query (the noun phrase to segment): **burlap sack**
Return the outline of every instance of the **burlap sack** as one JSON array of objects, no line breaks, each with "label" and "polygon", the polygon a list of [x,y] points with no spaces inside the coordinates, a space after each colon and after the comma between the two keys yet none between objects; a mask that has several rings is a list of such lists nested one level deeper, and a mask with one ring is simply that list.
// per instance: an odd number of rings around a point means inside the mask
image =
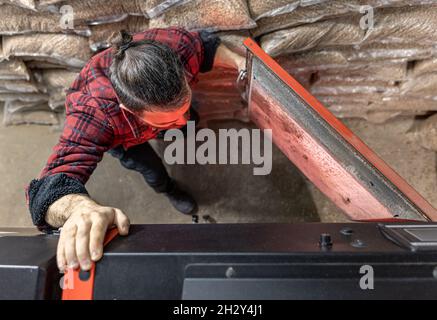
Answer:
[{"label": "burlap sack", "polygon": [[398,95],[384,98],[385,99],[375,99],[374,95],[368,94],[370,95],[361,95],[357,98],[355,95],[343,96],[320,96],[319,99],[324,105],[329,106],[332,111],[345,112],[346,110],[343,106],[348,106],[347,110],[358,109],[362,110],[362,109],[374,111],[400,111],[403,113],[406,111],[418,111],[422,112],[435,111],[437,110],[437,100],[424,99]]},{"label": "burlap sack", "polygon": [[146,18],[142,16],[131,16],[126,20],[126,24],[127,30],[133,33],[141,32],[146,30],[149,29],[149,19]]},{"label": "burlap sack", "polygon": [[59,16],[50,13],[32,12],[28,10],[10,5],[5,4],[0,6],[0,34],[7,35],[34,32],[62,32],[59,23]]},{"label": "burlap sack", "polygon": [[[437,1],[433,0],[418,0],[414,1],[408,0],[331,0],[325,2],[308,6],[299,6],[290,12],[278,15],[269,15],[266,12],[266,17],[257,20],[257,27],[253,31],[254,36],[260,36],[275,31],[300,25],[314,22],[330,18],[359,13],[363,15],[367,12],[363,10],[359,11],[364,5],[376,9],[382,7],[397,7],[428,4],[435,4]],[[261,6],[270,4],[275,6],[283,1],[275,1],[249,0],[253,2],[259,2]],[[297,1],[288,1],[291,3]]]},{"label": "burlap sack", "polygon": [[405,81],[407,78],[407,63],[394,63],[392,64],[385,64],[377,65],[369,64],[364,66],[351,64],[346,68],[339,68],[322,70],[317,73],[318,78],[322,79],[325,83],[341,81],[348,81],[352,83],[364,82],[377,80],[382,81]]},{"label": "burlap sack", "polygon": [[3,37],[3,50],[5,55],[9,57],[20,57],[31,60],[41,60],[57,64],[65,65],[78,68],[83,67],[93,54],[89,47],[87,38],[75,35],[57,34],[33,34],[31,35],[25,35],[7,36]]},{"label": "burlap sack", "polygon": [[375,61],[398,60],[407,61],[421,59],[425,59],[433,56],[437,53],[436,49],[428,45],[423,45],[417,42],[407,43],[379,43],[364,44],[356,48],[349,48],[344,51],[348,61],[357,63],[358,62],[366,61],[370,62]]},{"label": "burlap sack", "polygon": [[35,101],[29,101],[13,100],[8,102],[8,112],[13,113],[25,111],[30,109],[34,109],[38,108],[40,110],[43,105],[45,110],[47,109],[46,104],[47,104],[47,100]]},{"label": "burlap sack", "polygon": [[296,68],[286,69],[286,71],[305,87],[307,88],[321,78],[325,82],[335,82],[344,80],[353,83],[366,82],[375,80],[389,82],[406,80],[406,63],[393,63],[391,64],[361,65],[349,64],[344,67],[339,66],[335,68],[312,69],[300,68]]},{"label": "burlap sack", "polygon": [[10,4],[16,6],[28,9],[35,10],[36,8],[36,4],[35,0],[1,0],[0,3]]},{"label": "burlap sack", "polygon": [[434,45],[437,40],[437,34],[435,31],[437,28],[437,5],[429,5],[425,6],[409,6],[398,8],[384,8],[376,11],[374,27],[367,30],[366,36],[364,40],[367,43],[373,42],[388,43],[416,43],[422,45]]},{"label": "burlap sack", "polygon": [[91,35],[89,41],[90,46],[91,50],[96,51],[102,50],[107,48],[111,46],[111,42],[119,31],[124,29],[129,31],[133,33],[144,31],[148,29],[149,21],[142,16],[131,16],[121,22],[115,23],[91,26]]},{"label": "burlap sack", "polygon": [[60,16],[55,14],[44,12],[36,12],[5,4],[0,6],[0,34],[6,35],[19,34],[34,32],[61,32],[62,30],[60,26]]},{"label": "burlap sack", "polygon": [[50,109],[55,110],[64,109],[65,103],[66,94],[66,90],[70,87],[78,75],[78,71],[73,71],[62,69],[49,69],[45,70],[39,70],[34,72],[34,77],[45,87],[48,94],[47,98]]},{"label": "burlap sack", "polygon": [[38,5],[38,7],[42,7],[50,5],[52,5],[60,3],[65,2],[65,0],[39,0]]},{"label": "burlap sack", "polygon": [[331,111],[343,111],[341,106],[346,105],[353,105],[360,106],[357,108],[363,108],[363,105],[367,109],[369,102],[373,97],[372,95],[361,95],[357,98],[356,96],[350,95],[343,95],[338,96],[317,96],[318,100],[325,106],[330,108]]},{"label": "burlap sack", "polygon": [[372,100],[375,95],[362,95],[358,98],[353,95],[349,96],[323,96],[318,98],[325,106],[339,118],[360,118],[373,123],[383,123],[397,116],[410,116],[423,115],[431,110],[435,110],[437,107],[437,101],[421,100],[406,98],[396,97],[391,101],[383,101],[383,99],[376,101],[369,101],[368,99]]},{"label": "burlap sack", "polygon": [[37,12],[22,8],[4,4],[5,5],[0,5],[0,35],[10,35],[31,33],[35,32],[50,33],[73,33],[85,36],[89,36],[90,32],[89,28],[85,26],[79,26],[74,29],[68,29],[62,26],[61,25],[61,16],[59,13],[45,12]]},{"label": "burlap sack", "polygon": [[324,69],[342,67],[346,66],[348,63],[347,57],[343,51],[337,50],[314,50],[307,52],[280,56],[276,60],[285,70],[293,73],[293,70],[300,71],[322,70]]},{"label": "burlap sack", "polygon": [[330,82],[328,83],[318,82],[313,84],[311,88],[312,93],[317,96],[324,96],[347,95],[362,94],[366,95],[371,94],[386,96],[394,95],[399,94],[400,91],[398,86],[394,84],[389,82],[379,81],[372,81],[357,83],[352,83],[347,81]]},{"label": "burlap sack", "polygon": [[234,52],[235,52],[243,56],[247,55],[246,54],[246,49],[243,44],[244,40],[249,37],[250,37],[250,33],[248,31],[244,30],[243,31],[219,32],[217,34],[220,38],[222,43],[228,48]]},{"label": "burlap sack", "polygon": [[336,117],[341,118],[359,118],[375,124],[382,124],[388,121],[397,117],[410,117],[427,114],[426,112],[416,111],[402,111],[404,112],[396,111],[371,111],[355,110],[341,112],[333,112]]},{"label": "burlap sack", "polygon": [[437,101],[433,100],[418,98],[399,97],[395,97],[394,99],[386,101],[376,101],[369,104],[369,110],[379,110],[402,111],[403,115],[406,112],[412,111],[417,112],[421,112],[425,113],[431,111],[437,111]]},{"label": "burlap sack", "polygon": [[420,76],[416,77],[410,79],[401,86],[401,93],[405,94],[426,97],[437,96],[437,73],[427,73]]},{"label": "burlap sack", "polygon": [[145,17],[150,18],[154,18],[160,15],[172,7],[186,3],[193,0],[137,0],[136,3],[137,8],[136,13],[142,13]]},{"label": "burlap sack", "polygon": [[65,104],[66,94],[65,90],[57,89],[59,90],[57,90],[50,92],[48,103],[48,105],[50,108],[50,109],[59,111],[60,110],[65,108]]},{"label": "burlap sack", "polygon": [[52,111],[46,110],[29,110],[21,112],[15,113],[9,113],[5,106],[4,111],[3,123],[5,126],[20,125],[42,125],[59,126],[60,122],[58,114]]},{"label": "burlap sack", "polygon": [[261,46],[270,56],[277,56],[317,48],[326,48],[338,46],[361,44],[366,32],[359,26],[359,17],[355,16],[353,17],[347,17],[331,20],[323,21],[296,27],[295,28],[282,30],[266,35],[261,38]]},{"label": "burlap sack", "polygon": [[269,17],[273,17],[295,11],[299,6],[304,6],[319,4],[323,2],[327,2],[327,0],[314,0],[308,3],[308,1],[294,0],[248,0],[248,5],[251,15],[254,20],[258,20],[262,18]]},{"label": "burlap sack", "polygon": [[156,18],[150,20],[150,28],[163,28],[171,26],[177,26],[184,27],[190,30],[195,30],[206,29],[212,31],[249,29],[255,27],[256,23],[251,18],[245,0],[226,1],[218,0],[192,0],[185,4],[172,7],[162,15]]},{"label": "burlap sack", "polygon": [[288,13],[293,11],[299,6],[300,2],[299,0],[291,1],[293,0],[276,0],[278,1],[272,0],[248,0],[248,5],[251,15],[254,20],[258,20],[261,18],[275,16],[282,14]]},{"label": "burlap sack", "polygon": [[422,59],[426,59],[436,54],[436,49],[429,46],[421,46],[418,44],[380,44],[376,43],[363,46],[359,48],[348,47],[327,49],[313,50],[306,52],[281,56],[277,58],[278,63],[286,70],[292,70],[303,71],[345,68],[351,65],[388,64],[406,62],[410,60]]},{"label": "burlap sack", "polygon": [[437,34],[433,31],[437,29],[437,5],[430,5],[426,6],[419,6],[395,8],[386,8],[375,10],[374,21],[374,26],[371,28],[364,28],[360,23],[362,16],[358,15],[336,18],[274,32],[261,38],[261,44],[265,51],[274,56],[316,48],[324,48],[332,46],[347,45],[358,45],[374,43],[416,43],[422,45],[434,45],[437,40]]},{"label": "burlap sack", "polygon": [[0,93],[37,93],[38,91],[38,87],[33,83],[28,81],[22,80],[0,80]]},{"label": "burlap sack", "polygon": [[68,66],[52,63],[46,61],[36,60],[26,60],[26,64],[29,69],[66,69],[66,68],[71,71],[79,71],[81,70],[80,66],[79,68],[75,68]]},{"label": "burlap sack", "polygon": [[[333,0],[331,1],[324,2],[310,6],[300,6],[288,13],[279,15],[267,16],[257,20],[257,27],[252,31],[254,36],[260,36],[275,31],[297,26],[304,24],[313,23],[320,20],[332,17],[344,15],[351,11],[353,2],[359,2],[356,0]],[[277,1],[268,1],[274,5]],[[258,2],[262,3],[262,1],[256,0],[251,0]]]},{"label": "burlap sack", "polygon": [[13,112],[10,110],[14,107],[10,105],[14,102],[9,101],[5,103],[3,119],[3,124],[7,126],[12,125],[32,124],[47,125],[58,125],[60,121],[58,115],[50,110],[47,105],[47,103],[37,104],[31,107],[26,110],[22,110],[19,112]]},{"label": "burlap sack", "polygon": [[3,51],[2,38],[0,35],[0,62],[4,61],[6,58]]},{"label": "burlap sack", "polygon": [[[80,25],[97,24],[117,22],[127,18],[129,12],[127,12],[125,7],[133,6],[132,11],[135,11],[135,0],[125,0],[121,1],[115,0],[73,0],[68,2],[68,4],[72,9],[74,21],[74,26]],[[60,2],[53,11],[59,12],[60,8],[65,4]]]},{"label": "burlap sack", "polygon": [[18,94],[14,92],[12,93],[0,93],[0,101],[6,101],[17,100],[27,102],[33,102],[48,101],[49,97],[47,94],[41,93],[22,93]]},{"label": "burlap sack", "polygon": [[73,71],[58,69],[48,69],[42,71],[42,82],[50,89],[48,90],[68,89],[72,84],[75,80],[79,73]]},{"label": "burlap sack", "polygon": [[49,7],[51,11],[59,12],[59,10],[63,5],[67,4],[72,7],[74,14],[74,22],[79,25],[86,24],[102,24],[119,22],[131,15],[143,16],[149,18],[156,17],[174,6],[182,4],[192,0],[125,0],[121,1],[117,0],[74,0],[66,1],[46,0],[40,3],[39,7]]},{"label": "burlap sack", "polygon": [[414,65],[414,67],[412,71],[413,76],[416,77],[426,73],[437,73],[437,59],[436,57],[428,59],[417,61]]},{"label": "burlap sack", "polygon": [[107,48],[111,45],[111,40],[113,40],[117,33],[121,30],[127,30],[127,19],[120,22],[91,26],[91,35],[89,40],[90,48],[94,51],[96,51]]},{"label": "burlap sack", "polygon": [[427,149],[437,151],[437,114],[435,114],[423,121],[418,125],[413,128],[408,134],[409,138],[418,143],[423,147]]},{"label": "burlap sack", "polygon": [[6,61],[8,60],[0,62],[0,80],[28,80],[30,79],[30,75],[28,70],[26,66],[23,61],[14,59],[10,59],[12,60]]}]

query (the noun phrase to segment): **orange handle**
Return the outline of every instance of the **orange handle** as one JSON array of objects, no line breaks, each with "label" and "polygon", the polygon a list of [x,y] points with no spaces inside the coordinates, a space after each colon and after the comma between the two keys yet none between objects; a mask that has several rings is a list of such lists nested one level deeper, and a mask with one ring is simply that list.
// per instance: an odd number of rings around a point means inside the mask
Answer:
[{"label": "orange handle", "polygon": [[[95,264],[93,261],[90,271],[86,272],[81,271],[78,269],[74,270],[69,268],[64,275],[63,284],[62,300],[92,300],[93,298],[94,287],[95,269]],[[108,231],[105,237],[104,246],[105,246],[113,239],[118,235],[117,227]]]}]

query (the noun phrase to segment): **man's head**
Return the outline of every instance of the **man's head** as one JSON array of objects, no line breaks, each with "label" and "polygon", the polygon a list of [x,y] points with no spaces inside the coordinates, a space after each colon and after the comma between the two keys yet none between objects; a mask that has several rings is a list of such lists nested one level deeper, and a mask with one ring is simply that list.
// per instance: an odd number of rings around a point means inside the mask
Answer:
[{"label": "man's head", "polygon": [[113,60],[110,71],[110,78],[115,91],[123,107],[141,118],[146,122],[157,127],[165,127],[173,125],[184,125],[191,100],[191,91],[186,79],[184,69],[176,53],[169,47],[156,41],[148,40],[133,42],[130,34],[122,30],[114,43],[114,49]]}]

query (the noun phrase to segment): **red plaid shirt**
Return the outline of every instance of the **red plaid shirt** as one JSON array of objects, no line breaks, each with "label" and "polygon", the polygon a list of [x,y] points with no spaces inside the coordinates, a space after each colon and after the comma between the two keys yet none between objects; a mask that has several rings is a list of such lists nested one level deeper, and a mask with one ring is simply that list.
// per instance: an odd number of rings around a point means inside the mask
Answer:
[{"label": "red plaid shirt", "polygon": [[[103,156],[104,152],[121,144],[126,149],[132,146],[144,143],[158,134],[158,130],[147,125],[119,107],[119,103],[109,78],[109,69],[112,59],[112,49],[107,49],[93,57],[82,70],[69,90],[66,101],[66,122],[59,141],[40,175],[40,179],[46,176],[59,173],[63,173],[85,184]],[[149,39],[161,42],[169,46],[177,52],[184,66],[190,85],[195,83],[204,58],[204,47],[198,32],[189,32],[180,28],[170,28],[168,29],[153,29],[134,35],[134,41]]]}]

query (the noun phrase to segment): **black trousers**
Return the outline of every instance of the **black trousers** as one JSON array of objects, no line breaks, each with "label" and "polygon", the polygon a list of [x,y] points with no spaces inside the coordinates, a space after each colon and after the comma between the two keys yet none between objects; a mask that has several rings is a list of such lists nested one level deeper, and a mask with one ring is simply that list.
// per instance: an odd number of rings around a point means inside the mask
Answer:
[{"label": "black trousers", "polygon": [[[153,188],[156,192],[161,193],[170,191],[174,186],[174,181],[169,176],[165,167],[162,162],[161,158],[155,152],[148,142],[130,148],[126,151],[121,145],[108,151],[111,155],[120,160],[120,162],[125,168],[137,171],[142,174],[148,185]],[[199,120],[199,116],[196,110],[196,101],[193,101],[190,110],[190,121],[194,121],[196,124]],[[186,126],[181,129],[185,137],[187,133]],[[159,138],[163,138],[164,132],[160,132]]]},{"label": "black trousers", "polygon": [[124,167],[131,170],[134,170],[142,174],[148,185],[153,188],[156,192],[161,193],[169,191],[171,187],[172,182],[162,161],[148,142],[129,148],[126,152],[121,145],[107,152],[116,158],[117,158]]}]

